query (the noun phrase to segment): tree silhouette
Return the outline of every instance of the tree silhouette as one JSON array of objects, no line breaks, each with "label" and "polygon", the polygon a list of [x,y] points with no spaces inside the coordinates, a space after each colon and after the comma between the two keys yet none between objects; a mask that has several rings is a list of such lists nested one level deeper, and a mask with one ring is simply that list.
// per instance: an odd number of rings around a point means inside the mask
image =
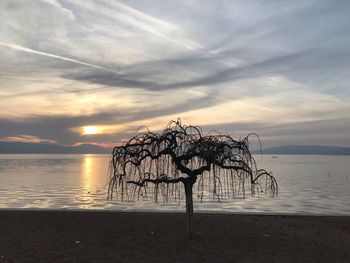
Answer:
[{"label": "tree silhouette", "polygon": [[193,212],[193,185],[201,201],[205,198],[211,198],[219,200],[226,198],[244,198],[247,191],[252,195],[263,193],[275,196],[278,191],[277,181],[270,173],[262,169],[257,169],[256,164],[248,148],[248,136],[241,140],[235,140],[231,136],[219,134],[204,136],[199,127],[182,125],[180,118],[176,121],[171,121],[162,133],[155,133],[147,131],[132,138],[126,143],[113,149],[110,165],[110,175],[108,193],[109,201],[115,196],[122,200],[140,198],[146,199],[150,197],[157,203],[161,197],[166,202],[171,196],[178,200],[185,192],[187,232],[191,235]]}]

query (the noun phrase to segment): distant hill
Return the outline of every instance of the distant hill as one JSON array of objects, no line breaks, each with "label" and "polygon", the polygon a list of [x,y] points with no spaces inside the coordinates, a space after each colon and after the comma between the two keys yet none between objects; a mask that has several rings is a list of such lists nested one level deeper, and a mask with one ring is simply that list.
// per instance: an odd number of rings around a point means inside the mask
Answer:
[{"label": "distant hill", "polygon": [[14,142],[6,142],[0,141],[0,154],[33,154],[37,154],[56,153],[79,154],[89,154],[87,153],[95,154],[99,154],[110,153],[111,150],[98,146],[91,144],[84,144],[77,146],[63,146],[55,144],[34,143]]},{"label": "distant hill", "polygon": [[[333,146],[308,145],[284,145],[286,146],[281,146],[272,148],[264,149],[263,152],[265,154],[307,154],[328,155],[350,155],[350,148],[341,147]],[[259,151],[255,151],[256,153]]]},{"label": "distant hill", "polygon": [[[111,151],[111,149],[107,149],[96,145],[90,144],[84,144],[77,146],[64,146],[56,144],[13,142],[8,142],[0,141],[0,154],[38,154],[55,153],[78,154],[109,154]],[[327,146],[313,145],[286,145],[262,150],[264,154],[308,154],[331,155],[350,155],[350,148],[348,147]],[[261,153],[257,150],[252,153]]]}]

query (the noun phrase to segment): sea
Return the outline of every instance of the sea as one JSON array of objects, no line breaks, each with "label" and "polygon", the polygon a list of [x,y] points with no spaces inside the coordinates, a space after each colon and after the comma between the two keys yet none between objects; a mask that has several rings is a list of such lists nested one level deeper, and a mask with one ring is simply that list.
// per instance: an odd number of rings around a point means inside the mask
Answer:
[{"label": "sea", "polygon": [[[133,200],[107,200],[109,155],[80,154],[0,154],[0,209],[32,209],[101,210],[126,211],[158,211],[181,212],[185,209],[184,199],[168,202],[160,202]],[[214,200],[199,200],[194,198],[194,212],[227,213],[282,214],[313,215],[350,215],[350,156],[342,155],[254,155],[258,167],[272,172],[278,182],[279,192],[276,197],[262,195],[253,197],[247,195],[245,199]]]}]

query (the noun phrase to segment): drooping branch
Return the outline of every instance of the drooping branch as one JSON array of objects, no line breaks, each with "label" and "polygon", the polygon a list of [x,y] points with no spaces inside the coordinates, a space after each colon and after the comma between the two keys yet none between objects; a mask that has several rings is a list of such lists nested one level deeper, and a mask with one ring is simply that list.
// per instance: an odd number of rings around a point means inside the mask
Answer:
[{"label": "drooping branch", "polygon": [[158,178],[154,179],[146,178],[142,178],[138,181],[127,181],[127,183],[134,184],[140,187],[143,187],[146,183],[161,184],[163,183],[168,184],[173,184],[181,182],[184,182],[184,178],[180,177],[175,179],[170,178],[165,175],[161,174]]},{"label": "drooping branch", "polygon": [[253,194],[262,192],[274,195],[278,193],[277,182],[270,172],[263,170],[258,170],[254,159],[249,150],[248,136],[241,140],[236,140],[230,136],[221,134],[204,136],[198,127],[182,125],[180,120],[171,121],[162,133],[158,134],[147,131],[132,138],[125,144],[114,148],[110,168],[110,177],[108,195],[111,200],[115,191],[121,199],[125,197],[139,195],[143,189],[149,188],[149,184],[154,185],[153,192],[154,199],[158,200],[159,185],[174,185],[176,191],[167,191],[163,198],[168,201],[169,196],[178,195],[183,189],[176,186],[180,182],[184,183],[196,184],[196,188],[201,200],[205,194],[209,192],[213,193],[213,198],[220,200],[226,197],[234,197],[244,196],[247,189]]}]

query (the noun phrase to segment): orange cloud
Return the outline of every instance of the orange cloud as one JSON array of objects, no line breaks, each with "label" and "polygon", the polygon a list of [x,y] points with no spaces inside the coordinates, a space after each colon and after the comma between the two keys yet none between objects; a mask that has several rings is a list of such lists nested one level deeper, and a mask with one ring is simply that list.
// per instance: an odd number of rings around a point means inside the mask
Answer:
[{"label": "orange cloud", "polygon": [[11,136],[0,138],[0,141],[17,142],[34,143],[57,143],[56,141],[47,139],[43,139],[35,136],[27,135],[20,135],[16,136]]}]

